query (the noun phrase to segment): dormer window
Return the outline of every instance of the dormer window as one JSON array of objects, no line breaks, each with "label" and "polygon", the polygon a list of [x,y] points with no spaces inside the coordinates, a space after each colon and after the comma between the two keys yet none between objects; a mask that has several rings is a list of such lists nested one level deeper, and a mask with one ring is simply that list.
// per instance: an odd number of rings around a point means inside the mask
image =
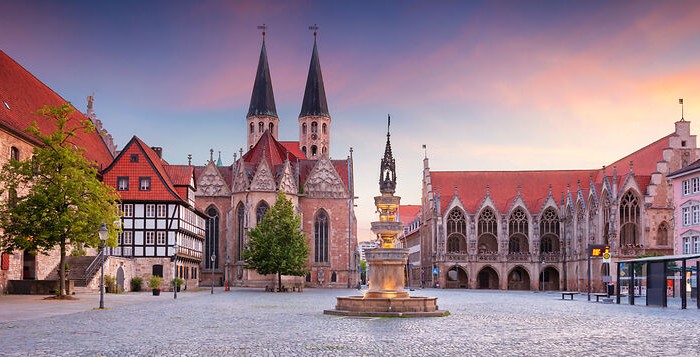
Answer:
[{"label": "dormer window", "polygon": [[142,191],[150,191],[151,187],[151,178],[149,177],[140,177],[139,180],[139,190]]},{"label": "dormer window", "polygon": [[130,162],[133,163],[137,163],[138,161],[138,154],[131,154],[130,157]]},{"label": "dormer window", "polygon": [[129,187],[129,177],[125,177],[121,176],[117,178],[117,190],[120,191],[127,191]]}]

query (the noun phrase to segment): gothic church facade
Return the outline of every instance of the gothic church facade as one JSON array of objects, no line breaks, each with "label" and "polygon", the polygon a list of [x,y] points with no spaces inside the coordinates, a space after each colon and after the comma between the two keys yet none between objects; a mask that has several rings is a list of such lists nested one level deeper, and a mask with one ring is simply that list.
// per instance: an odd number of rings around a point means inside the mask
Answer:
[{"label": "gothic church facade", "polygon": [[247,268],[241,256],[247,240],[247,232],[258,224],[269,207],[274,205],[278,191],[284,192],[292,201],[302,219],[302,224],[310,250],[308,262],[309,273],[305,278],[305,285],[319,287],[349,287],[357,282],[355,254],[357,242],[354,202],[352,150],[346,159],[336,160],[330,158],[331,118],[327,103],[315,36],[310,65],[299,119],[299,141],[280,141],[278,135],[279,124],[263,33],[263,41],[249,108],[244,128],[247,133],[247,152],[241,151],[231,166],[222,166],[220,158],[215,162],[212,151],[207,165],[194,167],[197,180],[196,207],[208,215],[201,280],[205,286],[211,283],[218,285],[227,283],[233,286],[274,286],[274,276],[262,276]]}]

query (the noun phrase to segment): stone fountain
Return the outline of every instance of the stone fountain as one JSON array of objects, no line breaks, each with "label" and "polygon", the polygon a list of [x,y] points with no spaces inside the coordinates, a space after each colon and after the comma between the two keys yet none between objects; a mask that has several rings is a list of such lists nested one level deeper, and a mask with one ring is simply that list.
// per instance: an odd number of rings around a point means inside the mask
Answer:
[{"label": "stone fountain", "polygon": [[355,296],[337,297],[337,303],[335,309],[323,311],[326,314],[352,316],[420,317],[433,317],[450,315],[448,311],[438,309],[437,298],[409,296],[408,292],[404,290],[405,275],[404,271],[408,257],[408,249],[395,248],[394,245],[397,235],[403,231],[402,223],[397,221],[397,213],[400,201],[400,197],[394,195],[396,183],[395,161],[391,151],[389,121],[386,146],[381,165],[379,183],[381,195],[374,198],[380,220],[371,223],[372,231],[377,235],[381,242],[381,247],[365,251],[366,260],[370,268],[369,289],[363,296]]}]

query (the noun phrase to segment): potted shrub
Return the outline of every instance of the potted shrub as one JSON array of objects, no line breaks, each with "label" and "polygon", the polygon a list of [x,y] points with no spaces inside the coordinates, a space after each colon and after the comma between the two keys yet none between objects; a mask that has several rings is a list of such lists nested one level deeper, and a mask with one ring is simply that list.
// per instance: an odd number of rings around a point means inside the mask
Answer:
[{"label": "potted shrub", "polygon": [[136,292],[141,291],[141,287],[143,283],[143,279],[142,278],[137,276],[138,277],[134,277],[130,280],[130,284],[131,290],[132,291]]},{"label": "potted shrub", "polygon": [[107,293],[116,293],[116,277],[109,275],[105,275],[104,277],[104,281],[105,289]]},{"label": "potted shrub", "polygon": [[163,278],[158,276],[152,276],[148,279],[147,284],[147,286],[151,289],[154,296],[159,296],[160,294]]},{"label": "potted shrub", "polygon": [[177,291],[180,292],[181,288],[181,287],[184,283],[184,279],[178,277],[171,280],[171,285],[177,286],[176,287]]}]

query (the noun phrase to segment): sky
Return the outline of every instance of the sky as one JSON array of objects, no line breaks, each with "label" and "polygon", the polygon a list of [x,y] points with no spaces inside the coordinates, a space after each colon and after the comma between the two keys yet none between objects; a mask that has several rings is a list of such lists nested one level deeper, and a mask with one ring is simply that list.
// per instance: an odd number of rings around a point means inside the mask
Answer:
[{"label": "sky", "polygon": [[298,140],[298,120],[313,43],[310,25],[318,24],[318,48],[331,118],[330,158],[345,159],[353,147],[359,241],[374,239],[368,227],[377,218],[372,197],[378,194],[379,165],[386,139],[386,116],[392,114],[391,140],[397,168],[397,193],[405,204],[420,204],[423,159],[426,153],[432,170],[520,170],[597,168],[610,163],[673,131],[673,123],[682,117],[678,98],[684,98],[684,117],[692,122],[700,113],[700,3],[689,1],[377,1],[30,1],[4,1],[0,7],[0,48],[81,111],[85,111],[87,95],[95,95],[95,110],[120,149],[135,134],[151,146],[163,146],[165,159],[172,164],[186,164],[188,153],[199,166],[208,160],[211,147],[227,166],[246,141],[246,117],[262,40],[258,25],[267,24],[266,46],[280,123],[279,140]]}]

